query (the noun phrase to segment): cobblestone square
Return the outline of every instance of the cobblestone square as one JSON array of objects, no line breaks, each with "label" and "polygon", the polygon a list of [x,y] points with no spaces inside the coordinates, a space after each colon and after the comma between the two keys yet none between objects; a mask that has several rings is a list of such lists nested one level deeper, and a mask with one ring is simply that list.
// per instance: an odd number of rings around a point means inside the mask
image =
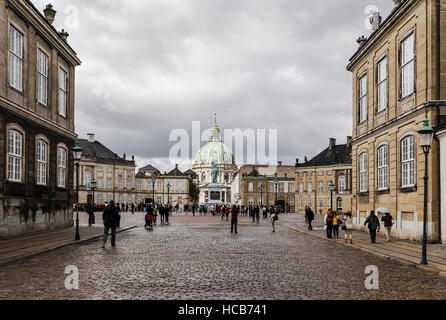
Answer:
[{"label": "cobblestone square", "polygon": [[[127,214],[126,223],[138,223],[138,228],[118,234],[118,248],[102,250],[100,241],[66,247],[11,263],[0,267],[1,288],[0,299],[100,299],[160,300],[183,299],[188,300],[205,299],[246,299],[250,300],[267,299],[293,300],[324,299],[446,299],[446,279],[436,275],[391,260],[380,258],[365,252],[292,231],[286,226],[296,216],[282,216],[275,233],[273,234],[268,220],[262,220],[260,224],[253,224],[249,218],[241,218],[238,235],[230,235],[230,223],[217,217],[172,216],[170,226],[157,226],[152,233],[143,228],[143,214]],[[380,290],[366,290],[364,283],[366,277],[365,270],[368,265],[378,266],[380,274]],[[79,269],[79,290],[66,290],[65,285],[65,267],[73,265]]]}]

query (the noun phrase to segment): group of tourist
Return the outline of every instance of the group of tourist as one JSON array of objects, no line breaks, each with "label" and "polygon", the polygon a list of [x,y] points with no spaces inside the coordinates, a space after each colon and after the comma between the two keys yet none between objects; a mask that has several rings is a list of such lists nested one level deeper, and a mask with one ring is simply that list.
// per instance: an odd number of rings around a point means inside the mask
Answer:
[{"label": "group of tourist", "polygon": [[[324,217],[324,222],[327,238],[332,239],[339,239],[339,229],[341,228],[345,234],[345,243],[353,244],[353,231],[355,228],[353,221],[352,212],[341,213],[335,211],[330,208]],[[376,238],[377,232],[380,232],[380,228],[381,226],[379,218],[376,216],[375,211],[372,211],[365,221],[364,226],[368,226],[371,241],[372,245],[376,243]],[[384,224],[387,239],[387,243],[391,243],[391,231],[394,224],[394,218],[390,215],[390,211],[385,213],[381,220]],[[315,213],[307,206],[305,209],[305,220],[308,225],[308,230],[310,231],[314,230],[312,224],[315,219]]]},{"label": "group of tourist", "polygon": [[[231,208],[229,205],[225,205],[219,208],[222,220],[224,220],[225,216],[227,221],[230,213],[231,217],[231,234],[235,232],[236,235],[238,233],[237,228],[239,216],[242,216],[242,211],[244,215],[246,207],[233,205]],[[272,224],[272,232],[275,232],[275,222],[280,219],[278,217],[279,213],[279,209],[272,207],[269,211],[271,215],[270,219]],[[260,223],[260,215],[259,213],[261,209],[257,210],[252,212],[253,222]],[[268,210],[265,208],[263,208],[262,212],[266,212]],[[267,216],[264,215],[265,220]]]},{"label": "group of tourist", "polygon": [[169,204],[164,205],[160,204],[150,204],[146,206],[145,213],[146,211],[145,220],[146,224],[145,225],[146,229],[148,227],[152,231],[153,227],[157,225],[157,221],[158,215],[160,216],[161,224],[162,225],[166,224],[169,225],[169,217],[171,214],[172,210],[172,206]]}]

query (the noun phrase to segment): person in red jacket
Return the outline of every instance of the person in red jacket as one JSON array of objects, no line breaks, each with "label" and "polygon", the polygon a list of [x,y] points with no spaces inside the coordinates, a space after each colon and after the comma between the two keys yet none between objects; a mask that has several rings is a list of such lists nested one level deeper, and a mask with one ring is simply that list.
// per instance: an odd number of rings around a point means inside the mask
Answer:
[{"label": "person in red jacket", "polygon": [[235,229],[235,234],[237,234],[238,233],[237,228],[238,220],[238,216],[239,212],[236,206],[234,205],[231,210],[231,233],[233,233]]}]

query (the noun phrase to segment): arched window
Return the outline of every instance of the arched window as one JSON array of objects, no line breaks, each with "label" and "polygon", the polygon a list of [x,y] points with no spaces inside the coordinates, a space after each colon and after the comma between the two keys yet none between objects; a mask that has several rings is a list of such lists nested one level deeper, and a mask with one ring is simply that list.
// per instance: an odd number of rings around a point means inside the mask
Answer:
[{"label": "arched window", "polygon": [[37,162],[37,184],[40,185],[46,185],[47,183],[47,179],[48,157],[48,143],[41,139],[38,139],[37,142],[36,156]]},{"label": "arched window", "polygon": [[8,180],[16,182],[22,182],[22,173],[23,151],[23,135],[19,132],[15,130],[9,130],[8,139]]},{"label": "arched window", "polygon": [[367,192],[368,190],[368,157],[366,153],[362,153],[359,157],[359,191],[362,192]]},{"label": "arched window", "polygon": [[414,136],[409,136],[401,141],[401,167],[402,183],[402,187],[413,187],[415,184],[415,156],[414,143],[415,141]]},{"label": "arched window", "polygon": [[59,146],[61,147],[58,147],[57,156],[57,184],[59,188],[66,188],[66,182],[67,156],[67,149],[64,147]]},{"label": "arched window", "polygon": [[346,176],[343,175],[339,176],[338,183],[338,192],[342,193],[345,192],[345,177]]},{"label": "arched window", "polygon": [[389,146],[385,145],[377,149],[377,168],[378,172],[377,177],[378,190],[384,190],[388,189],[388,147]]}]

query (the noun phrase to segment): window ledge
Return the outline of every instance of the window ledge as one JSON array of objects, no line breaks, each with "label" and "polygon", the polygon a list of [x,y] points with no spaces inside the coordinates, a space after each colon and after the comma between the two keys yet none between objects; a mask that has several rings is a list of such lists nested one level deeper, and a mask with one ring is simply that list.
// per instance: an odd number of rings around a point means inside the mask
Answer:
[{"label": "window ledge", "polygon": [[378,111],[378,109],[375,115],[378,116],[379,116],[387,112],[388,111],[388,107],[385,108],[385,109]]},{"label": "window ledge", "polygon": [[415,91],[410,94],[406,96],[399,98],[399,102],[403,102],[405,100],[410,98],[415,95],[416,95],[416,90],[413,90]]},{"label": "window ledge", "polygon": [[8,84],[9,89],[10,89],[19,94],[23,96],[24,96],[24,92],[23,89],[21,90],[14,87],[10,84]]},{"label": "window ledge", "polygon": [[405,193],[412,193],[417,191],[417,186],[413,186],[409,187],[401,187],[399,190],[400,192]]},{"label": "window ledge", "polygon": [[390,194],[390,189],[380,189],[382,190],[377,190],[376,193],[378,195]]},{"label": "window ledge", "polygon": [[369,196],[369,191],[365,191],[361,192],[358,192],[358,196],[361,197]]}]

